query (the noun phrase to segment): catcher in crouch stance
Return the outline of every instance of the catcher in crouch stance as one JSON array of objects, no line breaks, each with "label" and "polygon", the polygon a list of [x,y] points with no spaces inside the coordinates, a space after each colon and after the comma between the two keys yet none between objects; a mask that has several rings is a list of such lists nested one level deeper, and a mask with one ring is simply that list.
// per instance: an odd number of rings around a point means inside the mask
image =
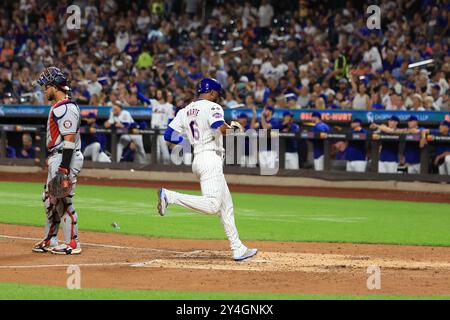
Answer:
[{"label": "catcher in crouch stance", "polygon": [[[48,67],[39,77],[37,82],[42,88],[48,100],[53,103],[49,115],[47,125],[47,147],[49,155],[48,160],[48,176],[43,195],[46,217],[44,239],[38,243],[32,248],[32,252],[60,254],[68,255],[81,253],[81,248],[78,238],[77,214],[72,203],[77,176],[81,170],[83,163],[83,156],[80,150],[80,137],[79,133],[80,121],[80,111],[77,105],[69,99],[70,90],[67,78],[57,67]],[[58,231],[60,224],[63,232],[64,243],[58,246]]]}]

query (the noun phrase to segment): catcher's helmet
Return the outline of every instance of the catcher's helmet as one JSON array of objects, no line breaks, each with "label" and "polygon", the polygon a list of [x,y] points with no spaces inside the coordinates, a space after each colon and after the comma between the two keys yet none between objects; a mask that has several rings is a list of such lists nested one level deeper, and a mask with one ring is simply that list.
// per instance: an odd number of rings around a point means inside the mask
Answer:
[{"label": "catcher's helmet", "polygon": [[53,67],[48,67],[42,72],[37,81],[37,83],[41,86],[51,85],[56,87],[64,91],[69,91],[70,89],[68,85],[68,80],[64,74],[63,74],[59,68]]},{"label": "catcher's helmet", "polygon": [[219,93],[219,95],[223,95],[223,90],[221,85],[216,79],[210,78],[205,78],[200,81],[198,85],[197,92],[199,94],[207,93],[211,91],[215,91]]}]

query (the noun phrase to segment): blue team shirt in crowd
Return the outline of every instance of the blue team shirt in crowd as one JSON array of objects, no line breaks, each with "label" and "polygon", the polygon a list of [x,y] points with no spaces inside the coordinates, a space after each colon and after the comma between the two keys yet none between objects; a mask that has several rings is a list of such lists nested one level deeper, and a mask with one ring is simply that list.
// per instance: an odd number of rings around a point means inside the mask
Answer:
[{"label": "blue team shirt in crowd", "polygon": [[[445,152],[450,152],[450,144],[448,143],[443,143],[438,142],[432,144],[435,146],[433,155],[436,156],[437,156],[444,153]],[[435,135],[441,135],[441,134],[438,129],[431,129],[430,132],[430,134]],[[450,134],[448,134],[449,135],[450,137]]]},{"label": "blue team shirt in crowd", "polygon": [[[281,129],[281,123],[279,120],[272,117],[270,120],[267,120],[266,118],[266,123],[271,125],[271,129]],[[271,151],[272,149],[271,143],[271,139],[268,139],[267,146],[267,151]],[[259,128],[263,129],[261,122]]]},{"label": "blue team shirt in crowd", "polygon": [[[420,153],[421,151],[419,142],[407,141],[405,143],[404,155],[405,159],[405,163],[410,164],[419,164],[420,162]],[[422,129],[424,128],[419,128],[420,131],[424,130]]]},{"label": "blue team shirt in crowd", "polygon": [[[286,141],[286,152],[293,153],[297,153],[299,148],[298,145],[298,140],[295,138],[287,138]],[[296,123],[292,123],[288,131],[284,131],[282,132],[289,133],[295,133],[300,132],[300,128]],[[281,131],[288,127],[287,126],[283,126],[281,130]]]},{"label": "blue team shirt in crowd", "polygon": [[[314,141],[313,139],[313,151],[314,159],[317,159],[321,157],[324,153],[324,140],[315,139]],[[318,122],[320,123],[315,124],[312,129],[313,132],[329,132],[330,130],[329,126],[322,122]]]},{"label": "blue team shirt in crowd", "polygon": [[[348,161],[366,161],[366,141],[364,140],[350,140],[346,149],[346,154],[345,154],[347,162]],[[360,131],[354,130],[352,130],[352,134],[367,134],[367,132],[363,127]]]}]

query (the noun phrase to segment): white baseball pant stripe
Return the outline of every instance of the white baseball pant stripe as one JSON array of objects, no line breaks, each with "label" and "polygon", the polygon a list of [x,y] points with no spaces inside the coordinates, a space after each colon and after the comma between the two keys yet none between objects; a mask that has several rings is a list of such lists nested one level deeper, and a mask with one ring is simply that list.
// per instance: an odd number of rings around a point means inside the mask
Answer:
[{"label": "white baseball pant stripe", "polygon": [[320,158],[314,159],[314,170],[317,171],[323,171],[324,169],[324,157],[323,155],[319,157]]},{"label": "white baseball pant stripe", "polygon": [[365,172],[366,170],[367,165],[367,161],[347,161],[346,166],[346,171],[349,172]]},{"label": "white baseball pant stripe", "polygon": [[239,235],[235,224],[233,204],[230,192],[223,173],[223,160],[221,156],[217,155],[215,151],[205,151],[195,155],[192,167],[194,173],[199,178],[201,186],[202,196],[197,196],[184,194],[168,190],[166,190],[167,199],[169,204],[176,204],[203,214],[219,214],[227,237],[230,243],[231,251],[238,252],[245,248],[239,238]]},{"label": "white baseball pant stripe", "polygon": [[294,152],[286,152],[285,155],[285,169],[295,170],[299,169],[299,160],[298,153]]},{"label": "white baseball pant stripe", "polygon": [[85,148],[83,153],[84,157],[91,157],[92,161],[95,162],[101,162],[110,163],[111,159],[101,150],[101,146],[99,142],[95,142],[90,144]]},{"label": "white baseball pant stripe", "polygon": [[378,172],[381,173],[398,173],[398,163],[396,162],[391,162],[379,161],[378,166]]},{"label": "white baseball pant stripe", "polygon": [[439,169],[439,174],[442,175],[450,175],[450,156],[446,156],[444,160],[443,164],[440,165],[438,169]]},{"label": "white baseball pant stripe", "polygon": [[420,174],[420,164],[406,164],[407,166],[407,173],[410,174]]}]

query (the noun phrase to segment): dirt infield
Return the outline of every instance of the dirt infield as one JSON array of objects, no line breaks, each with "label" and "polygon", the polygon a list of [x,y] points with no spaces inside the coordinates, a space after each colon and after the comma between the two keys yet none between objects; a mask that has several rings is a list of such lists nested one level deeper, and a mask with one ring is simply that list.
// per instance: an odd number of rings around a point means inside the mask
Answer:
[{"label": "dirt infield", "polygon": [[[83,288],[111,288],[153,290],[171,290],[235,292],[361,294],[444,295],[450,295],[450,248],[405,246],[302,243],[251,241],[250,245],[259,248],[260,252],[256,257],[245,262],[238,263],[231,261],[227,241],[162,239],[88,232],[80,232],[84,251],[80,256],[59,256],[31,253],[31,246],[42,234],[41,228],[0,224],[0,282],[13,282],[65,286],[67,278],[66,270],[69,265],[78,265],[81,270]],[[381,290],[367,290],[367,269],[371,264],[381,267]]]},{"label": "dirt infield", "polygon": [[[394,200],[421,202],[446,203],[450,203],[450,195],[447,193],[400,191],[365,189],[351,189],[308,187],[287,187],[281,186],[277,187],[269,186],[243,185],[237,185],[229,184],[230,192],[243,192],[263,194],[296,195],[324,197],[329,197],[359,199]],[[79,184],[111,186],[138,187],[156,188],[163,187],[177,189],[200,190],[200,185],[196,182],[191,183],[183,182],[167,182],[139,180],[122,180],[101,178],[97,179],[88,177],[78,177]],[[44,171],[37,173],[16,173],[0,172],[0,181],[31,182],[45,183],[46,177],[46,173]]]}]

